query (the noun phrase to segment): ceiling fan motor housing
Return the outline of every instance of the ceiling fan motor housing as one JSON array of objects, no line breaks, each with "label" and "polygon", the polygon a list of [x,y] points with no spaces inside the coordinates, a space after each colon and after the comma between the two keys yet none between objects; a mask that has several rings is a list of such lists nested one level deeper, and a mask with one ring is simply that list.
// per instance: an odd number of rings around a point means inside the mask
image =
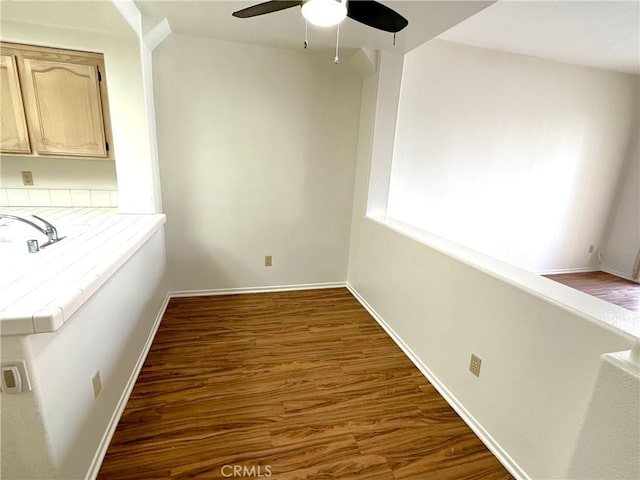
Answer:
[{"label": "ceiling fan motor housing", "polygon": [[[374,0],[271,0],[233,12],[233,16],[239,18],[248,18],[276,12],[298,6],[302,6],[303,14],[309,22],[324,26],[335,25],[341,22],[345,16],[370,27],[393,33],[399,32],[408,25],[408,21],[401,15],[390,8]],[[305,16],[305,10],[313,11],[317,9],[321,11],[320,15],[323,15],[322,11],[333,12],[333,18],[330,22],[326,20],[318,20],[319,24]]]},{"label": "ceiling fan motor housing", "polygon": [[345,19],[347,15],[347,10],[346,6],[347,0],[302,0],[302,14],[306,20],[314,25],[322,27],[328,27],[337,25]]}]

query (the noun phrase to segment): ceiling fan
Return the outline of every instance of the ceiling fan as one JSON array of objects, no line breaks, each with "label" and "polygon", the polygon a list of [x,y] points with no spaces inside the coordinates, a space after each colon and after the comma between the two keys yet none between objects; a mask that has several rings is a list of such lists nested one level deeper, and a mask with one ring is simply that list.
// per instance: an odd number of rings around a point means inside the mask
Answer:
[{"label": "ceiling fan", "polygon": [[302,14],[307,21],[315,25],[327,27],[337,25],[347,17],[371,27],[393,33],[399,32],[408,25],[408,20],[390,8],[374,0],[274,0],[258,4],[233,12],[233,16],[239,18],[247,18],[275,12],[301,5]]}]

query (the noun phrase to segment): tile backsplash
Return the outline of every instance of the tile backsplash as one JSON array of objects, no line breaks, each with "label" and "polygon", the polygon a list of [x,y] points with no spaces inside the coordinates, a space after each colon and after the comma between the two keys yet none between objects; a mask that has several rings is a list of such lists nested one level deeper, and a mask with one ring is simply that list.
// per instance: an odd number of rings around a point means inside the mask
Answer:
[{"label": "tile backsplash", "polygon": [[0,207],[4,206],[57,207],[117,207],[118,198],[118,194],[117,190],[61,189],[42,189],[34,188],[30,189],[18,188],[0,188]]}]

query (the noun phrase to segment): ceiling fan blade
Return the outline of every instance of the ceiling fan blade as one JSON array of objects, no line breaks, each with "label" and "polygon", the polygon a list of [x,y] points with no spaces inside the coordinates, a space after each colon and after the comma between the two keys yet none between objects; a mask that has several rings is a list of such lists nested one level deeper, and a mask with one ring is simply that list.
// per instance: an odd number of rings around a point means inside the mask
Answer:
[{"label": "ceiling fan blade", "polygon": [[301,5],[303,1],[299,0],[294,0],[290,1],[286,0],[276,0],[272,1],[269,1],[251,6],[232,13],[233,16],[239,18],[247,18],[261,15],[271,13],[282,10]]},{"label": "ceiling fan blade", "polygon": [[369,26],[389,32],[395,33],[405,28],[408,24],[408,20],[390,8],[374,0],[347,0],[347,16],[354,20]]}]

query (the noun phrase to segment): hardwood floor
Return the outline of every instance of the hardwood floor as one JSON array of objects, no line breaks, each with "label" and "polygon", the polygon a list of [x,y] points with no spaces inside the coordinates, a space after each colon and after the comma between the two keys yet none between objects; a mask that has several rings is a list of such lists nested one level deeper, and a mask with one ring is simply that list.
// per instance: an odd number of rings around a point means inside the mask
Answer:
[{"label": "hardwood floor", "polygon": [[614,304],[635,312],[640,312],[640,284],[625,279],[603,272],[586,272],[584,273],[546,275],[546,277]]},{"label": "hardwood floor", "polygon": [[105,479],[146,479],[175,477],[305,479],[456,479],[507,479],[511,476],[345,288],[307,291],[172,299],[107,453],[98,478]]}]

